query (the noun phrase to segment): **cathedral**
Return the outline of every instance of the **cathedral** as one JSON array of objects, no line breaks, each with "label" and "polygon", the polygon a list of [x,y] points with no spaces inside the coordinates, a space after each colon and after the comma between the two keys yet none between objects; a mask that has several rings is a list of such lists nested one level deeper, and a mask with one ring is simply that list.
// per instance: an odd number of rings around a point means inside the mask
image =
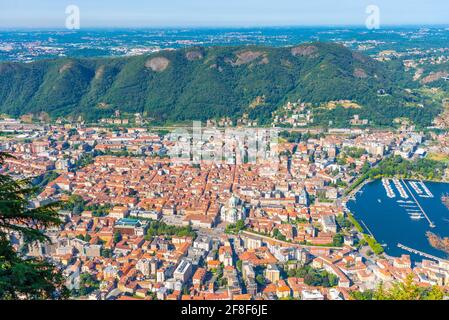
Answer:
[{"label": "cathedral", "polygon": [[238,197],[234,196],[232,196],[228,201],[226,205],[224,205],[221,209],[220,215],[221,221],[234,224],[235,223],[240,220],[244,220],[246,218],[247,214],[247,209],[244,205],[243,201],[241,201]]}]

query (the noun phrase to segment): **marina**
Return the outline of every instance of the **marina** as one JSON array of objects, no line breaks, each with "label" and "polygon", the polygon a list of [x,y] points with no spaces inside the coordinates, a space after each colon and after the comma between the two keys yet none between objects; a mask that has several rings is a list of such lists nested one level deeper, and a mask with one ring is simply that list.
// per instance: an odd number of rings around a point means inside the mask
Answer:
[{"label": "marina", "polygon": [[[425,218],[429,223],[429,227],[434,228],[435,227],[433,222],[430,219],[424,210],[420,205],[413,193],[412,190],[419,196],[429,198],[433,197],[432,193],[422,181],[408,181],[408,182],[394,178],[392,180],[395,187],[399,194],[402,199],[409,199],[411,195],[413,200],[398,200],[399,207],[404,208],[411,220],[417,221]],[[396,197],[396,195],[390,183],[390,179],[382,178],[382,184],[386,192],[387,197],[392,199]],[[377,199],[378,203],[382,203],[382,199]],[[362,194],[363,192],[361,189],[357,194]],[[410,186],[412,189],[411,191]]]},{"label": "marina", "polygon": [[[369,234],[374,236],[377,241],[384,245],[387,255],[396,256],[409,252],[413,261],[421,261],[423,256],[403,249],[396,245],[400,243],[419,251],[443,259],[447,258],[445,253],[431,246],[425,234],[431,230],[442,237],[449,237],[449,212],[441,198],[449,195],[449,184],[433,182],[423,182],[434,198],[426,197],[420,197],[418,193],[407,180],[398,180],[404,188],[404,192],[408,194],[408,199],[401,198],[390,178],[389,185],[387,180],[375,180],[363,186],[363,193],[355,195],[356,201],[348,201],[346,205],[349,210]],[[385,185],[389,186],[396,195],[396,199],[389,197]],[[427,196],[426,190],[416,181],[416,185],[423,194]]]}]

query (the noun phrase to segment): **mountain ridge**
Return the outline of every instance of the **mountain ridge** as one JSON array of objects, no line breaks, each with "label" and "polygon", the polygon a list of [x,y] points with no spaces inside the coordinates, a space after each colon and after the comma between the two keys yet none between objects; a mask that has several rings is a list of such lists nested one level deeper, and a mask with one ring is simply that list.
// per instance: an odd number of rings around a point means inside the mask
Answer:
[{"label": "mountain ridge", "polygon": [[[372,115],[379,124],[391,124],[393,118],[405,115],[415,120],[424,119],[428,122],[436,115],[436,110],[422,110],[401,106],[401,99],[415,99],[405,94],[398,82],[406,81],[399,67],[395,69],[360,53],[352,51],[339,44],[315,42],[291,47],[245,46],[215,47],[195,47],[173,50],[166,50],[147,55],[128,57],[84,58],[66,58],[42,60],[27,64],[8,62],[0,63],[0,111],[14,116],[32,113],[46,112],[54,117],[73,115],[82,115],[92,120],[113,114],[115,110],[132,113],[143,113],[161,122],[168,121],[203,120],[222,117],[239,117],[246,113],[262,122],[269,122],[271,113],[287,101],[301,100],[315,104],[338,100],[353,100],[365,107],[358,113]],[[264,97],[261,108],[251,108],[251,103],[260,97]],[[387,99],[379,97],[379,90],[389,93]]]}]

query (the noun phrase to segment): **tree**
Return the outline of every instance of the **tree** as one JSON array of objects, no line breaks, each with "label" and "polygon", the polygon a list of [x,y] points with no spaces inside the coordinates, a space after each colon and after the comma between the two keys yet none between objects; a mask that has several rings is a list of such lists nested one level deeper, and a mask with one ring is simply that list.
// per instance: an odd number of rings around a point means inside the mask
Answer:
[{"label": "tree", "polygon": [[392,288],[388,290],[384,288],[383,283],[374,291],[373,295],[373,299],[378,300],[442,300],[445,294],[443,290],[437,286],[433,286],[429,288],[423,288],[417,285],[414,281],[413,274],[409,274],[404,282],[397,282],[393,284]]},{"label": "tree", "polygon": [[243,230],[245,230],[246,226],[245,225],[245,221],[243,220],[239,220],[234,224],[229,224],[226,226],[225,233],[230,234],[236,234]]},{"label": "tree", "polygon": [[[7,175],[0,175],[0,299],[47,299],[66,298],[67,290],[64,285],[64,279],[61,273],[51,264],[40,259],[24,257],[22,253],[15,250],[9,238],[13,235],[23,237],[26,245],[39,241],[43,242],[50,241],[44,232],[47,227],[59,226],[62,222],[59,217],[57,210],[60,206],[58,202],[36,208],[30,208],[29,200],[35,192],[29,180],[22,180],[18,181]],[[0,165],[3,165],[4,161],[9,155],[0,152]]]},{"label": "tree", "polygon": [[367,290],[362,292],[360,291],[352,291],[350,294],[353,299],[358,300],[373,300],[373,291],[371,290]]},{"label": "tree", "polygon": [[122,240],[122,237],[120,233],[119,232],[115,232],[114,235],[113,240],[115,244],[116,244]]},{"label": "tree", "polygon": [[112,256],[112,250],[107,248],[101,248],[100,252],[101,256],[107,258],[111,258]]},{"label": "tree", "polygon": [[81,196],[77,195],[72,195],[66,203],[65,206],[66,209],[71,210],[72,210],[73,213],[77,215],[80,214],[84,211],[85,202],[83,198]]},{"label": "tree", "polygon": [[239,259],[236,263],[237,270],[240,272],[242,272],[242,262],[243,264],[242,260]]},{"label": "tree", "polygon": [[99,289],[99,283],[97,279],[92,275],[88,273],[82,273],[80,276],[80,287],[77,293],[81,296],[85,296],[93,292],[94,291]]},{"label": "tree", "polygon": [[304,283],[308,285],[313,286],[333,287],[338,285],[338,277],[324,270],[320,270],[312,268],[309,264],[292,271],[288,270],[288,277],[295,276],[299,278],[304,278]]},{"label": "tree", "polygon": [[333,246],[340,247],[344,244],[344,238],[342,234],[338,233],[334,235],[333,240]]},{"label": "tree", "polygon": [[236,223],[236,224],[235,228],[237,232],[238,232],[245,229],[245,224],[244,220],[238,220]]},{"label": "tree", "polygon": [[426,292],[426,300],[443,300],[445,295],[445,293],[437,286],[432,286],[432,288]]}]

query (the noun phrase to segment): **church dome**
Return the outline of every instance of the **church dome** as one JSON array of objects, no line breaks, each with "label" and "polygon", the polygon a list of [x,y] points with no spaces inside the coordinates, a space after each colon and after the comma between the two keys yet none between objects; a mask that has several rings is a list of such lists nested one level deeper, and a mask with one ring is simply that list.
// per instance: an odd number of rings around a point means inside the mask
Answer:
[{"label": "church dome", "polygon": [[240,201],[238,197],[234,196],[232,196],[229,200],[229,206],[232,207],[236,207],[239,203]]}]

